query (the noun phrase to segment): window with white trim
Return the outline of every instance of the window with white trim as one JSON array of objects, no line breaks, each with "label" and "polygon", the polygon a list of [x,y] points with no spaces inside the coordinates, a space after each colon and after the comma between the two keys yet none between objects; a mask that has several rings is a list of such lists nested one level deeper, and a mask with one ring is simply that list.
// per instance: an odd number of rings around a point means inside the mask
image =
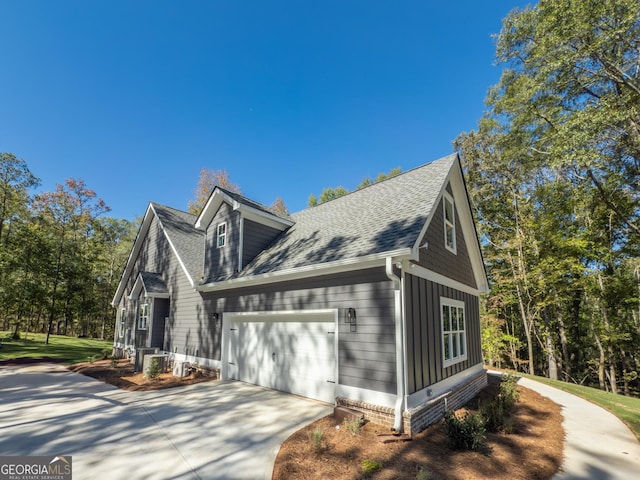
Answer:
[{"label": "window with white trim", "polygon": [[442,349],[443,363],[444,368],[467,359],[466,324],[465,308],[464,302],[443,297],[440,297],[441,311],[442,341]]},{"label": "window with white trim", "polygon": [[456,253],[456,242],[455,219],[455,208],[453,198],[452,196],[445,192],[443,199],[444,221],[444,233],[445,247],[454,254]]},{"label": "window with white trim", "polygon": [[139,308],[138,323],[138,330],[146,330],[148,325],[149,315],[149,304],[145,302],[145,303],[140,304]]},{"label": "window with white trim", "polygon": [[118,326],[118,335],[120,338],[124,337],[125,327],[126,308],[122,308],[120,311]]},{"label": "window with white trim", "polygon": [[225,247],[226,243],[226,237],[227,231],[226,226],[226,222],[217,225],[217,248]]}]

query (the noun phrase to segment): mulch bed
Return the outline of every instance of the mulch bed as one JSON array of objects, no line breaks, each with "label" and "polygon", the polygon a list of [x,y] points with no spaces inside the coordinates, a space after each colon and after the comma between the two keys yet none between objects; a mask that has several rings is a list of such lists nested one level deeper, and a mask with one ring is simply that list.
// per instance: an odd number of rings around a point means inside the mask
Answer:
[{"label": "mulch bed", "polygon": [[[334,479],[339,480],[367,478],[382,479],[443,479],[466,480],[489,479],[548,479],[557,473],[562,463],[564,436],[560,406],[532,391],[519,386],[520,399],[510,417],[514,432],[510,434],[500,433],[488,433],[484,448],[477,452],[452,450],[448,445],[446,435],[442,433],[440,424],[435,424],[413,437],[410,442],[382,443],[379,433],[390,433],[385,427],[366,422],[358,436],[352,434],[342,425],[337,425],[332,415],[323,418],[293,434],[282,446],[276,460],[273,478],[277,480],[292,479]],[[364,459],[381,462],[384,467],[380,470],[366,477],[362,472],[361,464]],[[313,435],[316,429],[323,431],[323,442],[321,451],[317,452],[314,446]],[[478,400],[469,403],[458,414],[468,411],[475,413]],[[495,393],[495,386],[490,386],[480,395],[491,395]]]},{"label": "mulch bed", "polygon": [[66,368],[72,371],[83,374],[110,384],[122,389],[133,391],[145,391],[170,388],[194,384],[214,380],[214,377],[208,377],[197,373],[181,378],[173,376],[172,372],[161,373],[158,379],[153,380],[149,379],[141,372],[134,372],[133,365],[128,359],[119,360],[116,367],[111,367],[111,360],[103,360],[87,363],[74,364]]}]

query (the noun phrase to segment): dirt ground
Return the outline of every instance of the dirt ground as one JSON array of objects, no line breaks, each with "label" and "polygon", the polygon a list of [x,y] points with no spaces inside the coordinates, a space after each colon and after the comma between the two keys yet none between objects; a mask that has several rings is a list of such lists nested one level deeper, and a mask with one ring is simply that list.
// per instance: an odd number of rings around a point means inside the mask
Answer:
[{"label": "dirt ground", "polygon": [[72,365],[68,367],[69,370],[89,376],[113,385],[119,388],[132,391],[144,391],[162,389],[176,387],[214,380],[214,377],[208,377],[197,373],[181,378],[175,377],[171,372],[165,373],[161,373],[158,379],[153,380],[146,378],[142,372],[135,373],[132,363],[125,359],[118,361],[117,367],[113,368],[110,360],[102,360],[89,363],[81,363]]},{"label": "dirt ground", "polygon": [[[484,448],[477,452],[451,450],[447,444],[447,438],[440,430],[440,424],[433,425],[416,436],[411,441],[383,444],[378,434],[389,434],[388,429],[372,423],[365,423],[359,436],[354,435],[343,425],[337,425],[331,414],[298,431],[282,445],[276,460],[273,478],[277,480],[304,479],[333,479],[338,480],[371,478],[376,479],[443,479],[464,480],[487,479],[550,479],[559,469],[562,462],[564,434],[560,407],[548,399],[526,388],[519,387],[521,397],[511,416],[514,432],[510,434],[500,433],[488,433]],[[367,476],[362,473],[361,464],[364,459],[382,463],[383,469]],[[313,437],[315,429],[321,429],[323,441],[321,451],[316,451]],[[466,411],[477,412],[477,402],[476,398],[458,413]],[[497,385],[490,385],[480,396],[495,395]]]}]

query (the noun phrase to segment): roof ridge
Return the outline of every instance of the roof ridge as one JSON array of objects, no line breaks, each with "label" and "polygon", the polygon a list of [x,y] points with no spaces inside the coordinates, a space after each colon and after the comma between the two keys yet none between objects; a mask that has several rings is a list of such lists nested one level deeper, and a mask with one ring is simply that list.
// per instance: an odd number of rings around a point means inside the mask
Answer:
[{"label": "roof ridge", "polygon": [[192,214],[192,213],[185,210],[183,210],[170,206],[158,203],[158,202],[151,201],[150,203],[155,207],[159,207],[175,211],[183,214],[190,215],[196,217],[196,215]]},{"label": "roof ridge", "polygon": [[361,188],[357,188],[347,193],[318,204],[298,211],[291,214],[292,218],[309,210],[321,207],[324,205],[328,205],[338,200],[345,199],[350,196],[368,189],[382,185],[390,181],[399,179],[399,178],[416,171],[431,166],[435,164],[449,159],[454,156],[458,157],[456,152],[450,154],[424,164],[417,166],[393,176],[385,178],[384,180],[372,183]]}]

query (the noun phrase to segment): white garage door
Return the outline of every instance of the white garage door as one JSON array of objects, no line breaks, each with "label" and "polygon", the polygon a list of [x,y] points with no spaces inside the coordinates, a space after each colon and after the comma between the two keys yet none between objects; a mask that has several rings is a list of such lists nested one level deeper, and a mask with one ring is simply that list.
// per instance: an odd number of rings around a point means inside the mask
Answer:
[{"label": "white garage door", "polygon": [[335,401],[335,318],[333,312],[321,313],[299,313],[274,314],[226,315],[228,332],[228,377],[235,379],[331,403]]}]

